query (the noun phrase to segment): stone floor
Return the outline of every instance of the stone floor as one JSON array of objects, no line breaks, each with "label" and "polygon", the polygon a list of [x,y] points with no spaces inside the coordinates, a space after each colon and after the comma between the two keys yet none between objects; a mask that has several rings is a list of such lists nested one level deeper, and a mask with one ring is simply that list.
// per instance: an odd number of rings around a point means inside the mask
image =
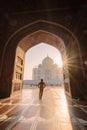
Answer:
[{"label": "stone floor", "polygon": [[73,100],[69,97],[66,98],[65,93],[63,87],[58,87],[54,86],[56,87],[46,87],[44,90],[44,92],[42,100],[40,100],[38,99],[38,95],[39,91],[37,87],[30,87],[27,89],[23,89],[23,90],[20,95],[20,93],[16,93],[12,96],[9,98],[1,99],[0,102],[0,130],[87,130],[87,102],[81,102],[77,100]]}]

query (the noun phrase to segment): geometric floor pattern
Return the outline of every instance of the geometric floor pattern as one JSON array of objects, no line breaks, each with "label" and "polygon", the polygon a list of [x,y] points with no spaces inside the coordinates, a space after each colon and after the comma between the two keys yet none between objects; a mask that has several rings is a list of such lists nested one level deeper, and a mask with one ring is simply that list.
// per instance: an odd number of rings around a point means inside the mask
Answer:
[{"label": "geometric floor pattern", "polygon": [[64,88],[62,87],[58,87],[54,86],[52,87],[49,86],[44,89],[43,97],[40,101],[38,97],[39,93],[39,89],[36,87],[28,87],[27,89],[23,89],[21,93],[18,92],[11,96],[11,97],[3,99],[0,99],[0,130],[87,130],[87,102],[85,101],[81,101],[73,99],[70,98],[65,96]]}]

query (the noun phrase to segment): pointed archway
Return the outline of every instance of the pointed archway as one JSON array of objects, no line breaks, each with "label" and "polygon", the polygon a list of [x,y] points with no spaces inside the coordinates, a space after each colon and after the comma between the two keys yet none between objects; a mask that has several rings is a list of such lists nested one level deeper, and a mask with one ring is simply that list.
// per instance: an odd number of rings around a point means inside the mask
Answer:
[{"label": "pointed archway", "polygon": [[[55,23],[47,21],[41,20],[39,20],[27,25],[26,25],[23,27],[22,27],[9,37],[5,47],[4,48],[3,55],[1,63],[1,69],[0,73],[2,76],[1,81],[1,85],[2,87],[0,93],[1,97],[6,97],[10,96],[12,88],[12,82],[14,67],[15,55],[17,46],[19,45],[25,53],[29,48],[30,48],[37,44],[41,42],[44,42],[48,44],[52,45],[58,49],[59,49],[62,55],[62,58],[65,59],[67,54],[67,59],[69,59],[69,62],[67,62],[68,71],[69,71],[70,87],[71,96],[74,98],[82,98],[86,96],[85,90],[84,79],[84,73],[82,59],[80,48],[77,40],[73,34],[66,28],[65,27]],[[65,76],[65,80],[67,76],[66,70],[67,71],[66,67],[64,67]],[[68,84],[66,84],[66,91],[68,91]]]}]

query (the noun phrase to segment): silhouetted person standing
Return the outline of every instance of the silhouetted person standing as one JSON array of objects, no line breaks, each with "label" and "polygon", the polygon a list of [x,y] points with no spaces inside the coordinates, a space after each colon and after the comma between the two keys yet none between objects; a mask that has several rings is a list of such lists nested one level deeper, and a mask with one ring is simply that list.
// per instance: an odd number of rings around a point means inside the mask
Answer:
[{"label": "silhouetted person standing", "polygon": [[42,99],[43,91],[46,85],[45,82],[44,83],[42,78],[38,85],[39,89],[39,99]]}]

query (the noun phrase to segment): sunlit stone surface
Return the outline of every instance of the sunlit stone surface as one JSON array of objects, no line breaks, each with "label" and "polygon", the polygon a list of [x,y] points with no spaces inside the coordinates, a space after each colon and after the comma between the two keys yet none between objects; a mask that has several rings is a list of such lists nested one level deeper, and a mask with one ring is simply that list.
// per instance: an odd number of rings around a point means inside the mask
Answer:
[{"label": "sunlit stone surface", "polygon": [[72,99],[68,97],[66,100],[66,98],[63,87],[46,87],[44,90],[44,92],[42,100],[39,100],[38,95],[39,91],[37,87],[33,87],[33,86],[23,90],[21,94],[18,93],[14,95],[10,98],[5,98],[7,99],[0,100],[0,129],[3,130],[86,130],[87,128],[87,103],[74,100],[70,100]]}]

